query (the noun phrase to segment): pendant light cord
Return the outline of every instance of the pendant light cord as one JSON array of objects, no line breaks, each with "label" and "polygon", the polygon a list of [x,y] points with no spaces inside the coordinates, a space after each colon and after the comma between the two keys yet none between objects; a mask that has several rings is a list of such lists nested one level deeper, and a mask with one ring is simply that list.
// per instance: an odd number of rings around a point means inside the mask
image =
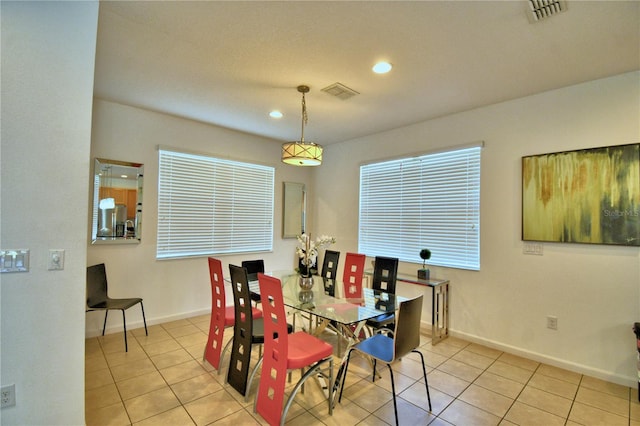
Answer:
[{"label": "pendant light cord", "polygon": [[305,93],[303,91],[302,96],[302,121],[301,142],[304,143],[304,127],[305,125],[308,121],[308,117],[306,107]]}]

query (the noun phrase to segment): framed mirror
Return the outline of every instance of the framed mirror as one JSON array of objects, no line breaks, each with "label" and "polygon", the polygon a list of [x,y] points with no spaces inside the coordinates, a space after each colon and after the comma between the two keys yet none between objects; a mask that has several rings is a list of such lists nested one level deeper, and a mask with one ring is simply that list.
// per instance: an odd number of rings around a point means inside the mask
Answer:
[{"label": "framed mirror", "polygon": [[283,182],[283,225],[282,238],[295,238],[299,235],[305,232],[306,224],[306,194],[305,185],[301,183]]},{"label": "framed mirror", "polygon": [[141,239],[142,211],[143,164],[97,158],[94,162],[94,178],[91,239],[93,244],[124,244],[139,243]]}]

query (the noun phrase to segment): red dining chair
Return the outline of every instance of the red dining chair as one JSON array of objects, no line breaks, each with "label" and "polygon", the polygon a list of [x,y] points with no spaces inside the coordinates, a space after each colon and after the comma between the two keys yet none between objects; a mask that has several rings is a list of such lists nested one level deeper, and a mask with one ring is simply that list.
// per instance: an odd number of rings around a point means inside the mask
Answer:
[{"label": "red dining chair", "polygon": [[[288,334],[285,309],[280,279],[260,274],[258,276],[264,316],[264,352],[261,377],[255,404],[255,410],[271,425],[284,425],[287,413],[298,391],[307,379],[319,373],[326,364],[328,364],[329,380],[329,389],[333,389],[333,349],[331,345],[303,331]],[[285,380],[288,370],[300,369],[304,372],[292,390],[283,408]],[[333,392],[329,392],[327,397],[329,414],[332,415],[333,404],[332,398]]]},{"label": "red dining chair", "polygon": [[[209,267],[212,298],[212,303],[210,325],[208,340],[205,349],[203,359],[207,361],[220,373],[220,366],[227,350],[233,339],[230,339],[222,350],[222,346],[224,335],[224,329],[233,326],[235,322],[234,306],[226,306],[226,302],[225,289],[221,261],[215,258],[209,257],[208,260]],[[252,309],[253,318],[262,318],[262,311],[256,308]]]},{"label": "red dining chair", "polygon": [[343,272],[343,282],[345,298],[362,298],[362,282],[364,274],[364,267],[366,259],[365,254],[349,253],[349,251],[346,255],[344,271]]}]

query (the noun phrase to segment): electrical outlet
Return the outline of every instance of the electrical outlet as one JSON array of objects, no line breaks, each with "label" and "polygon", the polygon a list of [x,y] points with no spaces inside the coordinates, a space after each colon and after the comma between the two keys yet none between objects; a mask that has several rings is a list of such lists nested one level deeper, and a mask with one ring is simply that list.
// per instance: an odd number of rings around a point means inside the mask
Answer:
[{"label": "electrical outlet", "polygon": [[0,389],[0,394],[1,408],[9,407],[16,405],[15,396],[15,383],[10,385],[2,386]]},{"label": "electrical outlet", "polygon": [[542,243],[534,242],[525,242],[523,245],[523,252],[524,254],[533,255],[537,255],[542,256],[543,254],[543,247]]},{"label": "electrical outlet", "polygon": [[558,321],[557,317],[553,316],[547,316],[547,328],[554,330],[557,330],[558,326]]},{"label": "electrical outlet", "polygon": [[61,249],[49,249],[49,259],[48,270],[64,270],[64,260],[65,250]]}]

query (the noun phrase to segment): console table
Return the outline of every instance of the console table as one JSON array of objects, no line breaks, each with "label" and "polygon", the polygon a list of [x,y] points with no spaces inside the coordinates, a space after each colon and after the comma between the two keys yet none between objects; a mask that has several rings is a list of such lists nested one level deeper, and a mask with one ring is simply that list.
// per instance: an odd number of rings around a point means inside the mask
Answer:
[{"label": "console table", "polygon": [[[449,313],[449,281],[432,278],[425,280],[406,274],[398,274],[396,280],[412,284],[430,287],[432,291],[432,345],[436,344],[448,337]],[[368,277],[373,275],[373,270],[368,270],[364,272]]]}]

